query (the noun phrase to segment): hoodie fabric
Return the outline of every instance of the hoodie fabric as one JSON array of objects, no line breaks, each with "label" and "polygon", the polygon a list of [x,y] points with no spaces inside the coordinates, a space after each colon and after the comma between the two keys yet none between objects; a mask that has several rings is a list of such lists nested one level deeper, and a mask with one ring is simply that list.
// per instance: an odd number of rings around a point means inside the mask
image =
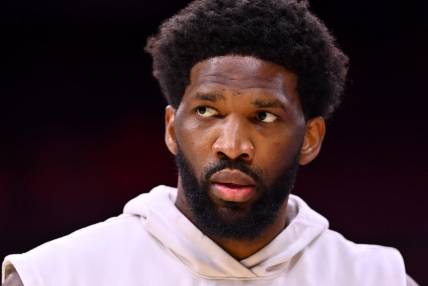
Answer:
[{"label": "hoodie fabric", "polygon": [[44,244],[24,254],[6,256],[3,265],[3,282],[6,269],[13,265],[20,276],[25,286],[67,286],[122,285],[130,286],[145,285],[284,285],[294,286],[325,285],[406,286],[406,275],[403,260],[398,251],[392,248],[372,245],[356,244],[347,240],[338,233],[328,229],[328,221],[310,208],[303,200],[294,195],[290,195],[288,208],[289,224],[271,243],[256,253],[241,261],[236,260],[194,226],[175,206],[176,189],[164,186],[158,186],[149,193],[143,194],[127,203],[122,215],[77,231],[69,235]]}]

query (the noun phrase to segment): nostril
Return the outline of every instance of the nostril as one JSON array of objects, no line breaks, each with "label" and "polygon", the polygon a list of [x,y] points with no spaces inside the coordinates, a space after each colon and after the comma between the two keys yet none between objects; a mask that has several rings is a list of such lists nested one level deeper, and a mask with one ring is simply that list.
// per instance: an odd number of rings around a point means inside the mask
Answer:
[{"label": "nostril", "polygon": [[239,161],[244,163],[248,163],[251,161],[251,157],[250,155],[245,153],[241,154],[237,157],[231,157],[226,154],[226,153],[219,151],[218,150],[217,155],[218,159],[222,161]]},{"label": "nostril", "polygon": [[244,153],[240,155],[238,159],[243,160],[241,161],[246,161],[246,162],[250,161],[250,155],[246,153]]},{"label": "nostril", "polygon": [[243,153],[237,156],[238,157],[233,157],[229,156],[225,153],[221,151],[218,151],[217,154],[218,159],[223,160],[236,160],[249,161],[250,159],[250,155],[247,153]]},{"label": "nostril", "polygon": [[220,151],[217,152],[217,157],[221,160],[231,159],[226,155],[226,154]]}]

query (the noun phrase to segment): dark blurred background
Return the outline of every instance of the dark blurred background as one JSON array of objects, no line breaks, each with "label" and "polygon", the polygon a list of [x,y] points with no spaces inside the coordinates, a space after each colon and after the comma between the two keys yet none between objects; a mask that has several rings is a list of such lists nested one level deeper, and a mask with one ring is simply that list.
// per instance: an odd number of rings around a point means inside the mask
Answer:
[{"label": "dark blurred background", "polygon": [[[172,15],[190,1],[100,0],[2,0],[0,7],[0,258],[10,253],[24,252],[37,245],[85,226],[119,214],[128,200],[158,184],[176,184],[176,172],[172,159],[163,144],[163,111],[165,104],[156,82],[151,75],[151,60],[142,50],[147,36],[156,32],[162,20]],[[343,105],[330,123],[322,153],[314,163],[301,169],[295,192],[330,220],[331,227],[357,242],[382,244],[398,248],[404,256],[408,272],[422,285],[427,284],[426,257],[428,253],[428,190],[427,186],[428,132],[427,123],[428,1],[334,1],[312,1],[312,10],[323,19],[336,36],[340,45],[351,58],[350,80]]]}]

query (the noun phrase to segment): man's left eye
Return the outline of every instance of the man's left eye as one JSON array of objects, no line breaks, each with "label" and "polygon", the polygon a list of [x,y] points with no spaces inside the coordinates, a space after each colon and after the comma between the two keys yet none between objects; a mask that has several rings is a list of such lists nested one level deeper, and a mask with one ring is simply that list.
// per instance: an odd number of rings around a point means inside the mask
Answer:
[{"label": "man's left eye", "polygon": [[264,112],[258,112],[256,116],[257,120],[267,123],[270,123],[276,121],[277,117],[277,116],[271,113],[262,111]]}]

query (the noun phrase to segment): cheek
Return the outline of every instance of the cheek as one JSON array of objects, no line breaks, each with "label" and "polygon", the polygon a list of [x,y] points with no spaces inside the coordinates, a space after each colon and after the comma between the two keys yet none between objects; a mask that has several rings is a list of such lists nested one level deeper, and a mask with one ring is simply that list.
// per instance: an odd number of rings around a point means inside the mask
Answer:
[{"label": "cheek", "polygon": [[264,171],[265,174],[271,179],[273,179],[281,172],[286,168],[290,167],[294,162],[297,154],[300,152],[301,141],[302,139],[294,134],[294,137],[290,134],[285,134],[281,136],[275,136],[275,138],[271,138],[264,140],[260,142],[257,148],[257,154],[255,160],[255,164]]},{"label": "cheek", "polygon": [[278,165],[282,162],[287,162],[290,160],[291,154],[290,146],[281,141],[273,140],[268,140],[268,144],[259,144],[257,151],[255,161],[266,166],[271,166],[271,168]]},{"label": "cheek", "polygon": [[181,151],[185,156],[191,165],[193,169],[198,175],[202,173],[207,164],[207,162],[211,156],[212,150],[210,141],[212,130],[205,128],[200,124],[193,120],[184,120],[181,122],[179,121],[176,128],[176,133],[177,143]]}]

